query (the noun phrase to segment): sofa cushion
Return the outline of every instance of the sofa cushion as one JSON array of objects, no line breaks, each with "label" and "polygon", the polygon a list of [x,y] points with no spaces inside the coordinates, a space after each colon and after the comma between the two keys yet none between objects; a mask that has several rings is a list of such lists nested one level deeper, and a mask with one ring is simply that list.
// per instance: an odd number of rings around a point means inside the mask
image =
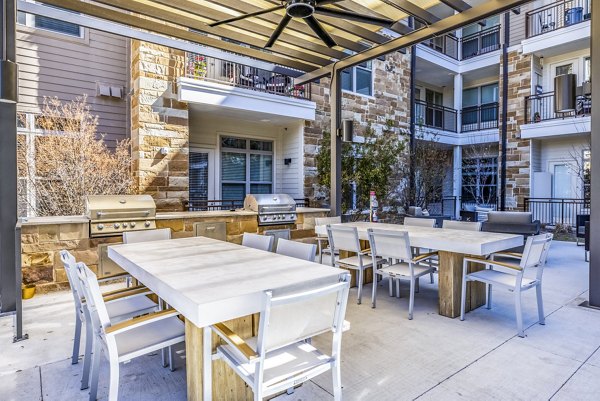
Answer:
[{"label": "sofa cushion", "polygon": [[493,211],[488,212],[488,222],[496,224],[504,224],[509,225],[514,224],[518,225],[525,224],[532,224],[532,212],[515,212]]}]

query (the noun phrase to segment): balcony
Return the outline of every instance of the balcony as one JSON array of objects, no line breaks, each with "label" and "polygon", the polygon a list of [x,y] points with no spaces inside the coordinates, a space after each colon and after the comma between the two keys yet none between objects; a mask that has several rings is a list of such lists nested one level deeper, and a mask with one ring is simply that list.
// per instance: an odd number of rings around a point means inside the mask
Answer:
[{"label": "balcony", "polygon": [[525,97],[525,118],[526,124],[532,124],[539,123],[543,121],[562,119],[577,117],[591,116],[591,94],[578,96],[576,100],[576,108],[574,111],[563,113],[556,113],[554,107],[554,92],[548,92],[537,95],[533,95]]},{"label": "balcony", "polygon": [[310,85],[295,85],[293,77],[274,72],[198,54],[192,53],[187,53],[187,60],[186,77],[194,79],[229,85],[254,91],[296,98],[301,99],[310,100]]},{"label": "balcony", "polygon": [[433,104],[418,100],[415,103],[415,111],[418,123],[420,125],[424,127],[442,130],[452,132],[457,132],[457,110],[447,107]]},{"label": "balcony", "polygon": [[500,49],[500,25],[498,25],[467,36],[465,36],[461,39],[462,47],[461,56],[461,60],[469,59],[477,56],[495,51]]},{"label": "balcony", "polygon": [[443,36],[433,38],[423,42],[421,44],[449,57],[455,60],[459,60],[459,40],[453,35],[448,34]]},{"label": "balcony", "polygon": [[497,102],[482,105],[466,107],[461,110],[462,118],[461,132],[468,132],[492,129],[498,128],[498,118],[499,106]]},{"label": "balcony", "polygon": [[566,1],[561,1],[529,11],[526,15],[526,38],[530,38],[550,32],[575,25],[590,20],[591,14],[591,2],[588,0],[570,0]]}]

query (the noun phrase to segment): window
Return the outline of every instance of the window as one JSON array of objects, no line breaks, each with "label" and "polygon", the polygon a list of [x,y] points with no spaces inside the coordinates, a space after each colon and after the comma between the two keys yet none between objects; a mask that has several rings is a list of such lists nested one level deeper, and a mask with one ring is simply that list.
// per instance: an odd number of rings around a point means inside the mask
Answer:
[{"label": "window", "polygon": [[485,205],[496,203],[497,193],[497,157],[477,157],[463,159],[462,166],[462,198],[463,202],[474,202]]},{"label": "window", "polygon": [[373,92],[373,81],[372,64],[371,60],[366,62],[362,63],[355,67],[348,68],[342,71],[341,80],[342,89],[351,92],[363,95],[372,96]]},{"label": "window", "polygon": [[567,65],[557,66],[556,69],[556,76],[567,74],[571,74],[573,70],[573,64],[565,64]]},{"label": "window", "polygon": [[462,118],[463,130],[476,127],[481,129],[494,128],[497,126],[498,116],[498,101],[499,97],[498,83],[484,85],[479,87],[463,89],[463,103]]},{"label": "window", "polygon": [[[22,25],[59,33],[71,36],[79,37],[83,37],[83,30],[79,25],[68,22],[39,15],[28,14],[24,12],[18,11],[17,16],[17,22]],[[64,11],[68,11],[58,7],[54,7]],[[45,5],[48,7],[53,7],[49,5]]]},{"label": "window", "polygon": [[221,140],[221,199],[226,200],[243,200],[247,194],[273,193],[273,142],[260,140],[229,137],[223,136]]}]

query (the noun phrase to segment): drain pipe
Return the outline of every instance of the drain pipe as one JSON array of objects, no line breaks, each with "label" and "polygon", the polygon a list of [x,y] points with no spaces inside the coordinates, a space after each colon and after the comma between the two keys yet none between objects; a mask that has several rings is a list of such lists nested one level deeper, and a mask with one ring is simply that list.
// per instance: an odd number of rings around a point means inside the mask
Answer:
[{"label": "drain pipe", "polygon": [[[410,156],[409,163],[410,161],[409,174],[409,194],[407,207],[411,205],[416,205],[416,162],[415,158],[416,144],[415,134],[416,126],[416,108],[415,101],[416,73],[416,46],[411,46],[410,71],[410,118],[409,123],[410,137],[409,144]],[[411,15],[409,19],[409,26],[414,28],[414,19]]]},{"label": "drain pipe", "polygon": [[508,96],[508,49],[510,37],[510,12],[506,12],[504,16],[504,39],[502,57],[502,113],[501,136],[501,161],[500,184],[500,210],[506,210],[506,184],[507,178],[506,174],[507,162],[507,118]]}]

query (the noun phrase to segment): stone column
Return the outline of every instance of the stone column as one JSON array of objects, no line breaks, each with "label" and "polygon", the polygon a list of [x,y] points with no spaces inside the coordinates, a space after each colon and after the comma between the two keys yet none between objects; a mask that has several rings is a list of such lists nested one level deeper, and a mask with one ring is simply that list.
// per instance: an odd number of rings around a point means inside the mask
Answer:
[{"label": "stone column", "polygon": [[177,100],[177,79],[185,75],[186,59],[185,52],[137,40],[132,40],[131,49],[131,75],[133,92],[131,102],[132,171],[138,193],[153,195],[159,211],[181,211],[189,196],[188,166],[189,142],[188,108],[186,103],[182,103]]}]

